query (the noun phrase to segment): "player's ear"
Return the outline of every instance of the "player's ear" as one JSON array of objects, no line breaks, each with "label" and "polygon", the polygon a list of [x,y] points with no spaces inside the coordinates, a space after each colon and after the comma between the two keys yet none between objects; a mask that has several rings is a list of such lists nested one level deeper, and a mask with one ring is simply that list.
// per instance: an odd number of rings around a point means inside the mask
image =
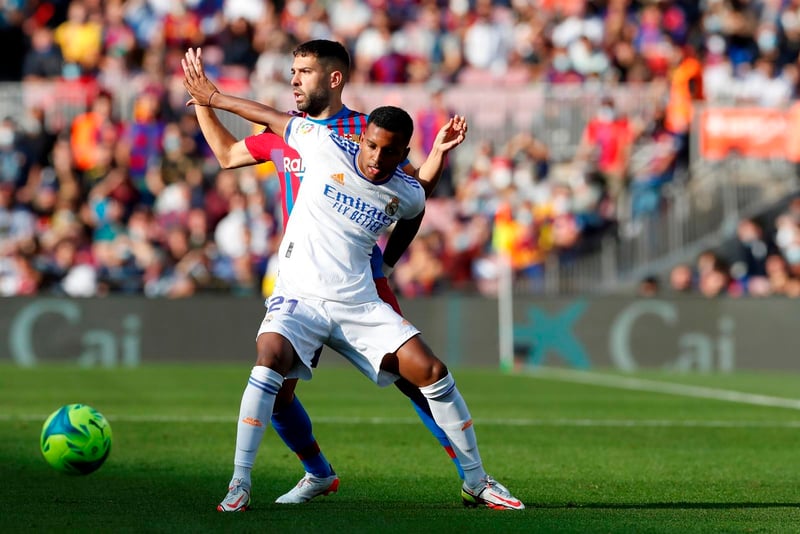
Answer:
[{"label": "player's ear", "polygon": [[341,87],[344,82],[344,77],[343,73],[339,70],[332,70],[330,77],[330,85],[331,89],[335,89]]}]

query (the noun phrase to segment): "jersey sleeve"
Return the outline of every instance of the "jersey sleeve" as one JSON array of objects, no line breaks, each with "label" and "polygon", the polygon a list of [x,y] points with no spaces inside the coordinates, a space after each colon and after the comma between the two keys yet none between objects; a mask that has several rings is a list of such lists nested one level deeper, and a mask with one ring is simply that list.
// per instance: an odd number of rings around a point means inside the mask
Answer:
[{"label": "jersey sleeve", "polygon": [[320,144],[335,134],[328,128],[324,125],[320,125],[300,117],[293,117],[287,125],[284,134],[284,140],[290,147],[295,148],[302,157],[304,152],[310,149],[319,148]]},{"label": "jersey sleeve", "polygon": [[424,210],[425,206],[426,198],[424,190],[419,182],[414,178],[402,172],[399,172],[400,179],[404,180],[407,184],[410,190],[410,194],[409,196],[410,202],[409,204],[400,216],[401,219],[411,219],[419,215]]},{"label": "jersey sleeve", "polygon": [[285,144],[282,138],[278,135],[271,132],[266,131],[258,134],[245,137],[244,141],[247,148],[253,158],[259,162],[270,161],[273,150],[284,148]]}]

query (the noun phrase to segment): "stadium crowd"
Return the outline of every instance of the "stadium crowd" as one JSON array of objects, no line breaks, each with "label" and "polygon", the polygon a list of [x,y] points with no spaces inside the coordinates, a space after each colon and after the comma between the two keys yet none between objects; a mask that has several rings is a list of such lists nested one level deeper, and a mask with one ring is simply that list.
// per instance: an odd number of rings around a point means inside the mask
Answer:
[{"label": "stadium crowd", "polygon": [[[87,110],[68,124],[52,126],[41,109],[30,108],[23,120],[4,118],[0,124],[0,295],[64,294],[79,296],[140,293],[176,298],[219,289],[245,295],[261,293],[282,229],[277,187],[270,166],[221,171],[199,132],[194,113],[169,95],[182,76],[179,61],[187,47],[202,46],[210,76],[226,89],[254,87],[271,82],[288,83],[293,46],[310,38],[336,39],[346,44],[353,58],[352,84],[412,84],[436,87],[429,102],[416,112],[415,154],[421,154],[450,110],[445,98],[449,84],[486,84],[518,88],[527,84],[652,84],[664,87],[664,103],[643,116],[628,116],[612,98],[602,98],[570,162],[555,161],[547,145],[531,130],[496,143],[482,140],[445,173],[420,234],[394,272],[393,282],[404,297],[430,294],[445,289],[492,290],[499,252],[508,252],[518,278],[540,279],[548,255],[579,255],[620,220],[651,216],[660,209],[663,188],[686,163],[692,102],[698,99],[774,106],[786,104],[797,96],[800,43],[800,0],[448,0],[343,0],[338,2],[243,0],[11,0],[0,5],[0,43],[8,54],[0,66],[0,80],[32,85],[44,81],[78,84],[90,94]],[[720,294],[705,277],[705,269],[726,274],[716,285],[729,294],[798,294],[800,223],[794,212],[779,220],[776,236],[761,234],[761,240],[778,243],[759,262],[747,263],[748,284],[720,260],[685,267],[693,276],[674,274],[702,295]],[[137,94],[128,120],[115,113],[115,96],[125,88]]]}]

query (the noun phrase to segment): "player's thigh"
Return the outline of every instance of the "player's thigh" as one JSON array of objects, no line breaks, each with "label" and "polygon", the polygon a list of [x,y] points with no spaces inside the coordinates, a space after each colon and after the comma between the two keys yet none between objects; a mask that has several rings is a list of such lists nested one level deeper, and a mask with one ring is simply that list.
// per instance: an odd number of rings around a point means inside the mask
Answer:
[{"label": "player's thigh", "polygon": [[334,320],[338,327],[331,333],[330,345],[369,377],[380,385],[387,385],[397,378],[396,374],[390,376],[383,372],[381,366],[385,355],[392,353],[400,346],[419,333],[418,329],[394,311],[391,306],[380,300],[360,305],[338,305],[330,308]]},{"label": "player's thigh", "polygon": [[318,351],[330,334],[330,322],[326,316],[320,312],[320,308],[317,302],[281,295],[273,295],[267,303],[267,310],[258,332],[257,342],[260,361],[267,360],[285,348],[280,345],[273,345],[276,335],[286,340],[298,357],[294,360],[287,378],[311,379],[311,369],[315,365]]}]

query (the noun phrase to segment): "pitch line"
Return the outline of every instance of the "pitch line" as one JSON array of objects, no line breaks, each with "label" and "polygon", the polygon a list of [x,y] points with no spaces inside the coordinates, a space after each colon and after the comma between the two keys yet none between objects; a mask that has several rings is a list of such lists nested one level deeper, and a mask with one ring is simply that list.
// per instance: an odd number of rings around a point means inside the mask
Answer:
[{"label": "pitch line", "polygon": [[598,373],[594,372],[554,368],[539,368],[535,370],[524,371],[526,375],[531,377],[623,389],[654,393],[659,393],[689,397],[710,399],[744,404],[800,410],[800,399],[794,399],[699,386],[686,385],[668,382]]},{"label": "pitch line", "polygon": [[[800,428],[800,421],[763,421],[719,420],[674,420],[600,419],[574,419],[566,418],[544,419],[504,419],[492,418],[488,419],[475,418],[476,425],[485,426],[552,427],[589,427],[632,428],[642,427],[657,428],[727,428],[736,429],[759,428],[782,428],[789,429]],[[112,413],[107,417],[110,422],[137,423],[177,423],[236,424],[236,416],[146,415],[116,415]],[[314,423],[360,426],[367,425],[419,425],[419,419],[415,418],[347,417],[314,417]],[[47,418],[47,414],[0,414],[0,422],[42,422]]]}]

